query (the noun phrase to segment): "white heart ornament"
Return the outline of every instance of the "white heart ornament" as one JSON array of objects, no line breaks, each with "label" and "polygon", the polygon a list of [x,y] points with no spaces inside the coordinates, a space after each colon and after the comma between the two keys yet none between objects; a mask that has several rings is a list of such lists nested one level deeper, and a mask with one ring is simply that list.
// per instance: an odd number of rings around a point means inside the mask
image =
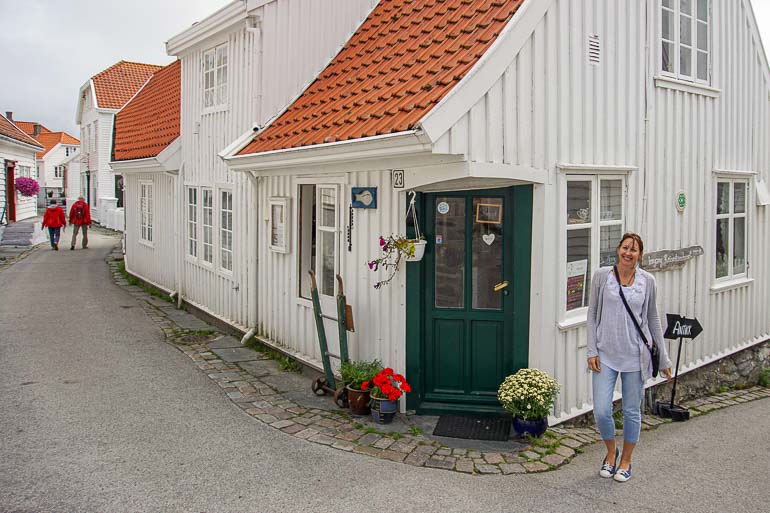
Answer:
[{"label": "white heart ornament", "polygon": [[495,234],[493,233],[489,233],[491,234],[486,234],[482,235],[483,242],[490,246],[492,245],[495,239]]}]

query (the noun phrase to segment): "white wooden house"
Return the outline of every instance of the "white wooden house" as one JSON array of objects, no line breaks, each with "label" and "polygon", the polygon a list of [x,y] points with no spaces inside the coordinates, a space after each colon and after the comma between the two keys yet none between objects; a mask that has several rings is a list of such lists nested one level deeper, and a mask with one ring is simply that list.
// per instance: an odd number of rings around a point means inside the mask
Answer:
[{"label": "white wooden house", "polygon": [[0,175],[0,225],[35,217],[37,213],[36,198],[22,196],[16,191],[15,184],[16,178],[21,176],[35,178],[36,158],[35,154],[43,149],[41,145],[13,123],[12,113],[6,112],[6,116],[0,115],[0,164],[2,168]]},{"label": "white wooden house", "polygon": [[[195,301],[247,328],[258,323],[260,336],[311,363],[320,361],[306,278],[309,267],[320,275],[322,299],[328,305],[335,288],[333,273],[341,273],[357,321],[351,349],[354,358],[377,358],[405,373],[414,389],[405,406],[422,412],[487,411],[497,407],[496,388],[506,375],[525,365],[546,370],[563,386],[554,417],[561,421],[591,410],[590,378],[586,370],[586,314],[591,272],[610,263],[622,232],[638,231],[646,241],[647,267],[657,272],[659,311],[699,317],[705,332],[684,350],[681,361],[688,371],[770,338],[770,218],[766,184],[770,177],[770,74],[749,0],[553,0],[408,2],[381,0],[353,37],[304,93],[267,126],[240,138],[222,154],[232,174],[218,168],[215,181],[245,184],[231,174],[248,177],[251,188],[238,186],[233,218],[259,232],[238,232],[232,255],[239,269],[259,271],[250,283],[236,270],[228,292],[199,264],[186,260],[186,274],[197,287],[184,291]],[[378,235],[406,232],[407,191],[416,191],[418,219],[429,244],[423,261],[404,265],[391,284],[375,291],[371,286],[382,277],[364,264],[378,255]],[[212,152],[217,148],[196,143],[233,133],[210,124],[186,103],[183,77],[183,152]],[[376,194],[376,208],[352,208],[352,187],[365,187]],[[244,283],[258,297],[243,310]],[[285,210],[281,222],[270,222],[273,204]],[[197,170],[189,169],[190,186],[197,185]],[[200,121],[198,134],[184,128]]]},{"label": "white wooden house", "polygon": [[76,122],[80,127],[81,154],[80,165],[80,191],[90,206],[92,219],[111,229],[122,230],[124,214],[122,177],[113,173],[109,165],[111,151],[114,114],[128,102],[160,66],[126,61],[121,61],[90,78],[79,90]]},{"label": "white wooden house", "polygon": [[[130,130],[139,127],[128,118],[149,119],[166,116],[168,104],[150,98],[173,85],[152,79],[118,115],[114,141],[126,139],[125,152],[116,151],[112,164],[117,173],[125,173],[127,206],[126,249],[127,268],[179,298],[245,332],[257,332],[257,274],[257,192],[247,176],[230,172],[218,154],[244,132],[267,123],[305,88],[336,53],[370,11],[375,0],[345,0],[332,3],[313,0],[236,0],[167,42],[168,54],[178,57],[181,87],[179,137],[175,142]],[[154,142],[149,153],[135,152],[130,133]]]}]

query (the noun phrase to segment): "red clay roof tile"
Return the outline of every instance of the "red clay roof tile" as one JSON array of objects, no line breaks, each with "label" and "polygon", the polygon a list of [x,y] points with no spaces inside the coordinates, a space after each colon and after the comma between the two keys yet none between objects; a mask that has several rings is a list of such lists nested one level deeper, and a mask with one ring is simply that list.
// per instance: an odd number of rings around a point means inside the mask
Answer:
[{"label": "red clay roof tile", "polygon": [[28,135],[34,138],[35,124],[39,126],[40,133],[52,131],[46,127],[36,122],[20,121],[14,121],[14,124]]},{"label": "red clay roof tile", "polygon": [[154,74],[145,86],[115,117],[114,160],[119,161],[155,157],[180,135],[181,89],[181,61],[177,60]]},{"label": "red clay roof tile", "polygon": [[293,104],[241,151],[239,155],[346,140],[409,130],[461,80],[495,40],[524,0],[382,0],[329,65]]},{"label": "red clay roof tile", "polygon": [[162,68],[161,66],[125,61],[121,61],[92,77],[98,106],[100,108],[120,109],[125,105],[149,78],[155,72]]},{"label": "red clay roof tile", "polygon": [[0,114],[0,135],[7,137],[26,144],[37,146],[41,146],[40,144],[4,116],[5,115]]},{"label": "red clay roof tile", "polygon": [[40,158],[44,156],[55,147],[58,143],[66,144],[79,145],[80,141],[77,139],[64,132],[55,132],[48,131],[40,133],[35,139],[45,148],[42,152],[37,153],[36,157]]}]

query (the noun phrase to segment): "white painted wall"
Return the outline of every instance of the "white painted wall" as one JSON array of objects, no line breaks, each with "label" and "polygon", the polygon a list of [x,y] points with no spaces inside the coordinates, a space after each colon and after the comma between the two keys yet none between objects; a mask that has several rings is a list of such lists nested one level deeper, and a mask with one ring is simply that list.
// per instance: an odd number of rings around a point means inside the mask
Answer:
[{"label": "white painted wall", "polygon": [[[19,171],[19,166],[30,166],[33,179],[35,176],[36,162],[35,151],[28,149],[4,139],[0,139],[0,169],[3,175],[2,186],[0,186],[0,211],[6,206],[6,190],[4,160],[16,161],[16,166],[15,177],[20,176]],[[16,221],[20,221],[37,216],[37,197],[25,197],[16,192]],[[7,222],[7,217],[5,217],[3,222]]]}]

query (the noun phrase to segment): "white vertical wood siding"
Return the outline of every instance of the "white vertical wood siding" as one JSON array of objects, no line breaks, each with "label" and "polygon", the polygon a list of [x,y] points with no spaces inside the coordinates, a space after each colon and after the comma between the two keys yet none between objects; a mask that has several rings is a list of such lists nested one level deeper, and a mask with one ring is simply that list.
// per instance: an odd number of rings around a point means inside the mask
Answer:
[{"label": "white vertical wood siding", "polygon": [[[386,275],[383,270],[376,273],[369,270],[366,263],[379,256],[379,234],[404,233],[405,219],[398,213],[406,211],[405,192],[396,192],[391,186],[389,169],[344,174],[345,185],[339,185],[339,235],[340,273],[343,279],[347,301],[352,306],[356,332],[347,334],[351,359],[376,359],[400,369],[405,369],[405,271],[403,267],[390,284],[376,291],[372,286]],[[295,176],[277,176],[260,179],[260,220],[268,219],[268,199],[274,196],[291,198],[291,251],[285,255],[268,249],[269,233],[265,222],[261,226],[259,245],[259,317],[263,334],[303,359],[320,365],[321,360],[311,301],[299,297],[299,283],[298,182]],[[352,251],[348,251],[347,234],[351,188],[358,186],[374,186],[378,188],[377,209],[354,209],[354,226],[352,232]],[[338,354],[337,326],[334,322],[325,320],[325,328],[331,352]],[[329,298],[321,296],[323,313],[336,317],[336,304]],[[329,183],[328,178],[318,177],[318,184]]]},{"label": "white vertical wood siding", "polygon": [[[185,299],[206,311],[242,329],[257,327],[257,311],[250,273],[256,272],[257,262],[256,220],[257,194],[253,185],[243,174],[229,172],[217,154],[257,123],[263,124],[276,115],[312,81],[362,21],[376,0],[347,0],[335,2],[333,9],[314,0],[276,0],[254,11],[261,21],[260,31],[247,31],[243,21],[182,54],[182,121],[181,130],[185,186],[214,187],[215,262],[212,267],[189,257],[185,258],[183,292]],[[202,53],[224,42],[228,43],[228,105],[226,109],[210,113],[202,113]],[[227,187],[233,191],[233,273],[218,270],[219,191],[218,187]]]},{"label": "white vertical wood siding", "polygon": [[[3,174],[2,181],[2,192],[0,192],[0,213],[4,207],[6,207],[5,199],[6,190],[4,160],[16,161],[15,177],[20,176],[20,166],[28,166],[33,174],[33,179],[36,166],[36,161],[35,152],[31,150],[25,150],[16,144],[6,143],[0,140],[0,170]],[[20,221],[37,216],[37,197],[25,197],[16,192],[15,205],[16,217],[16,221]],[[8,210],[4,218],[4,222],[8,221]]]},{"label": "white vertical wood siding", "polygon": [[[176,249],[175,245],[176,217],[175,201],[176,191],[176,178],[162,173],[132,173],[125,175],[125,208],[126,218],[125,237],[126,249],[125,262],[128,271],[169,292],[176,289],[175,264]],[[152,182],[153,241],[151,245],[139,241],[141,232],[140,181]]]},{"label": "white vertical wood siding", "polygon": [[[640,232],[647,243],[646,252],[700,245],[706,253],[688,262],[682,270],[656,273],[659,311],[699,317],[705,332],[694,342],[684,344],[681,367],[693,367],[768,336],[770,303],[770,208],[756,207],[752,188],[748,200],[750,276],[756,281],[747,286],[714,294],[710,289],[714,274],[714,169],[750,170],[767,180],[770,163],[770,104],[766,65],[745,0],[733,2],[713,1],[712,33],[713,87],[722,90],[717,98],[655,86],[653,70],[660,66],[657,51],[657,2],[582,0],[557,0],[528,41],[492,88],[437,142],[434,152],[468,155],[468,160],[529,166],[549,171],[549,183],[535,188],[530,354],[530,364],[552,372],[564,388],[557,405],[557,417],[567,417],[591,405],[590,378],[585,370],[586,342],[585,326],[559,330],[561,295],[565,292],[559,273],[565,251],[560,190],[565,187],[564,174],[556,168],[559,163],[637,167],[628,176],[627,229]],[[598,34],[601,45],[601,62],[597,67],[587,62],[588,35]],[[681,189],[687,192],[688,206],[684,213],[676,213],[675,194]],[[645,116],[649,118],[647,148],[645,144]],[[677,344],[669,342],[669,352],[675,357]]]}]

